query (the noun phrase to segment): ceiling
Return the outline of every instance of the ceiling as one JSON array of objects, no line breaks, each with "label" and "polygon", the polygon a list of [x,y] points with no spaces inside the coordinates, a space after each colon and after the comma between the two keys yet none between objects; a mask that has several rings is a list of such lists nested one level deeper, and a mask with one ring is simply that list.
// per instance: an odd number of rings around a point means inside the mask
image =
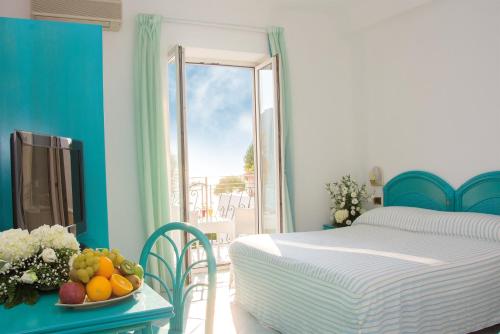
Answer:
[{"label": "ceiling", "polygon": [[310,7],[336,7],[349,5],[365,0],[271,0],[276,4],[285,6]]},{"label": "ceiling", "polygon": [[350,31],[356,31],[378,23],[392,17],[397,16],[433,1],[434,0],[267,0],[267,3],[272,2],[275,6],[286,7],[294,7],[306,9],[330,9],[339,13],[342,17],[346,19],[347,25],[346,29]]}]

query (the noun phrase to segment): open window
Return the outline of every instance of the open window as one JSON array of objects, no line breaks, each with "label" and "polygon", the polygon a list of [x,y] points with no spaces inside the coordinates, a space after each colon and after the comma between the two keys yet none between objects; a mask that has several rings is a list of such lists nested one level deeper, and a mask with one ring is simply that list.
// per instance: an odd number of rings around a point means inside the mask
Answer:
[{"label": "open window", "polygon": [[256,108],[255,112],[256,126],[256,145],[257,179],[259,233],[281,233],[283,228],[282,216],[282,181],[283,177],[282,156],[282,136],[279,77],[279,62],[277,56],[275,56],[255,67],[255,84]]},{"label": "open window", "polygon": [[[282,142],[279,76],[279,63],[277,57],[271,57],[262,62],[226,62],[186,57],[186,50],[181,46],[176,46],[169,52],[168,73],[168,128],[170,211],[171,221],[185,221],[199,228],[212,240],[219,265],[228,264],[227,246],[235,238],[245,234],[268,233],[281,233],[283,228],[282,201]],[[234,163],[241,165],[241,171],[232,171],[225,167]],[[214,159],[222,164],[219,172],[213,172]],[[227,133],[224,140],[216,140],[223,132]],[[233,158],[229,157],[237,147],[239,151]],[[239,133],[234,132],[240,127],[246,129]],[[234,124],[235,117],[240,120]]]}]

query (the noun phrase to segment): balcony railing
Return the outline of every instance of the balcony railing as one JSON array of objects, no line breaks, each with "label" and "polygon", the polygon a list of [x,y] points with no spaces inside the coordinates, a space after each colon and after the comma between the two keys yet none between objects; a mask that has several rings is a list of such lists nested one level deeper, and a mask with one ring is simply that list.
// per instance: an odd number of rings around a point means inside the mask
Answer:
[{"label": "balcony railing", "polygon": [[[253,174],[249,175],[229,176],[213,178],[205,177],[196,177],[190,178],[189,191],[189,222],[207,234],[212,243],[218,264],[222,264],[229,263],[228,250],[229,243],[236,237],[242,234],[252,234],[255,227],[255,187]],[[192,253],[192,261],[199,260],[200,253],[197,251]]]},{"label": "balcony railing", "polygon": [[253,182],[253,175],[244,175],[242,176],[232,176],[220,177],[218,182],[210,182],[208,177],[196,177],[190,178],[189,195],[190,220],[196,220],[196,222],[211,221],[217,219],[233,220],[237,208],[255,208],[255,186]]}]

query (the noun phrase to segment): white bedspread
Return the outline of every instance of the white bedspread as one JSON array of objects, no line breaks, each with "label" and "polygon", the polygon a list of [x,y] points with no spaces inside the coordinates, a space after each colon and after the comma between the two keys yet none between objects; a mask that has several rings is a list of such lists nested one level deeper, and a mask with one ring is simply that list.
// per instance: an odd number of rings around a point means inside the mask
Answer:
[{"label": "white bedspread", "polygon": [[244,237],[235,241],[230,249],[236,282],[236,302],[264,323],[283,333],[465,333],[500,323],[500,241],[484,240],[458,235],[451,236],[440,233],[408,231],[398,227],[368,221],[345,228],[326,231]]}]

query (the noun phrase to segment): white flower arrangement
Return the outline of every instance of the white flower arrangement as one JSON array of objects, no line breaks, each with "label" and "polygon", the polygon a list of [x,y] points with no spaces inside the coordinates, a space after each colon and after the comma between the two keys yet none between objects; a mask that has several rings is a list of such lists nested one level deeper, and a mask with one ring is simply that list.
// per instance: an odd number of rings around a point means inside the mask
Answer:
[{"label": "white flower arrangement", "polygon": [[356,218],[364,212],[362,205],[369,197],[366,185],[359,186],[357,182],[352,179],[350,175],[342,176],[341,181],[328,183],[326,185],[326,189],[329,193],[331,198],[330,205],[330,218],[332,222],[341,225],[351,225]]},{"label": "white flower arrangement", "polygon": [[12,264],[21,260],[29,257],[36,253],[40,249],[38,244],[28,231],[20,229],[11,229],[0,233],[0,259]]},{"label": "white flower arrangement", "polygon": [[31,232],[31,236],[34,238],[41,248],[47,248],[60,249],[65,248],[69,249],[78,250],[79,249],[79,245],[74,235],[68,232],[63,226],[59,225],[47,226],[49,225],[43,225],[36,229]]},{"label": "white flower arrangement", "polygon": [[44,225],[30,232],[25,230],[12,229],[0,233],[0,304],[4,304],[8,308],[24,302],[30,304],[36,303],[38,296],[38,290],[47,290],[56,289],[69,279],[69,264],[72,257],[79,252],[79,244],[74,235],[68,232],[64,227],[57,225],[52,226]]}]

